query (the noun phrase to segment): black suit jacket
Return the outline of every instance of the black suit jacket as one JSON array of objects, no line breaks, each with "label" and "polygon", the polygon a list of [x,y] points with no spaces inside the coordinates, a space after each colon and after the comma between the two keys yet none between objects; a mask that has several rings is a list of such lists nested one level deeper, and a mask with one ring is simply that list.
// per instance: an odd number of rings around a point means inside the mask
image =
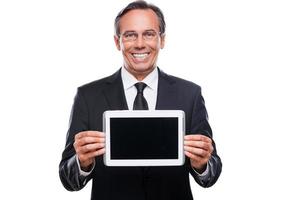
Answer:
[{"label": "black suit jacket", "polygon": [[[191,173],[197,183],[204,187],[208,187],[214,184],[217,180],[221,172],[222,166],[221,160],[217,154],[215,144],[213,153],[209,163],[209,172],[204,181],[200,180],[191,167],[188,158],[183,166],[154,167],[150,167],[145,171],[140,167],[108,167],[104,165],[102,156],[97,157],[95,167],[91,174],[87,177],[80,176],[78,167],[76,162],[75,151],[73,147],[74,137],[78,132],[90,130],[102,131],[102,115],[105,110],[121,110],[128,109],[122,83],[120,70],[110,76],[83,86],[79,87],[75,98],[70,120],[70,124],[67,136],[67,141],[59,167],[59,172],[62,183],[66,189],[72,191],[82,189],[91,178],[93,182],[91,200],[119,200],[123,199],[134,200],[191,200],[193,199],[190,187],[189,178],[189,173]],[[200,133],[212,138],[212,132],[207,119],[207,113],[201,93],[201,88],[194,83],[168,75],[159,70],[158,90],[156,110],[184,110],[186,118],[186,134],[198,134]]]}]

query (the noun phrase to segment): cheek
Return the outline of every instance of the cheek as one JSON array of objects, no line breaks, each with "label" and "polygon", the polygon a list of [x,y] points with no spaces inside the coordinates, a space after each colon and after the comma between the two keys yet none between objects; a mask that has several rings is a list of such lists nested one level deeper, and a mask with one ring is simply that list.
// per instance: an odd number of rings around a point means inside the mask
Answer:
[{"label": "cheek", "polygon": [[123,55],[123,60],[124,58],[125,62],[130,63],[132,58],[131,59],[131,54],[129,53],[130,51],[129,52],[130,47],[127,46],[129,45],[123,45],[122,43],[121,47],[121,51]]},{"label": "cheek", "polygon": [[160,50],[161,46],[160,42],[155,42],[151,44],[149,44],[149,45],[152,50],[158,52]]},{"label": "cheek", "polygon": [[151,47],[154,54],[157,55],[158,54],[160,49],[160,45],[159,44],[155,44],[155,45]]},{"label": "cheek", "polygon": [[122,43],[120,43],[120,50],[123,51],[125,50],[125,45]]},{"label": "cheek", "polygon": [[131,46],[127,45],[121,44],[121,51],[124,53],[122,54],[126,54],[129,53],[130,47]]}]

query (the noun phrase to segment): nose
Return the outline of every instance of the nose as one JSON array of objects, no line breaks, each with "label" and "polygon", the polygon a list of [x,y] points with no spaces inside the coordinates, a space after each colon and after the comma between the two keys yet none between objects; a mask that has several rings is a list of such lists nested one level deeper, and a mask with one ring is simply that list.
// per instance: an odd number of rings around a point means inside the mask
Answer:
[{"label": "nose", "polygon": [[135,47],[139,49],[143,49],[145,46],[145,41],[142,36],[140,36],[136,39],[135,43]]}]

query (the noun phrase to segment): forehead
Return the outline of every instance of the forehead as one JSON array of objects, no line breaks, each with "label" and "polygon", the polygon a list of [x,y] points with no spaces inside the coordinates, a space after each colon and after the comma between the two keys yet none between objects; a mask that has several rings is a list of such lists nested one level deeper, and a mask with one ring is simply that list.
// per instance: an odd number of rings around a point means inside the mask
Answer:
[{"label": "forehead", "polygon": [[130,11],[121,17],[119,25],[120,29],[121,34],[122,33],[126,31],[136,31],[138,32],[151,29],[158,31],[159,31],[159,21],[157,16],[155,12],[150,9],[136,9]]}]

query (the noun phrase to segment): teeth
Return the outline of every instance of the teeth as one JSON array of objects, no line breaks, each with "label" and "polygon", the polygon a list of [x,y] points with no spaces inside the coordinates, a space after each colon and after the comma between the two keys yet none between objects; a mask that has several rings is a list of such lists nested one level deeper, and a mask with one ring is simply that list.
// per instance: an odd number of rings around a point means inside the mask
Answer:
[{"label": "teeth", "polygon": [[134,53],[133,56],[137,58],[145,58],[148,54],[149,53],[144,53],[140,54]]}]

